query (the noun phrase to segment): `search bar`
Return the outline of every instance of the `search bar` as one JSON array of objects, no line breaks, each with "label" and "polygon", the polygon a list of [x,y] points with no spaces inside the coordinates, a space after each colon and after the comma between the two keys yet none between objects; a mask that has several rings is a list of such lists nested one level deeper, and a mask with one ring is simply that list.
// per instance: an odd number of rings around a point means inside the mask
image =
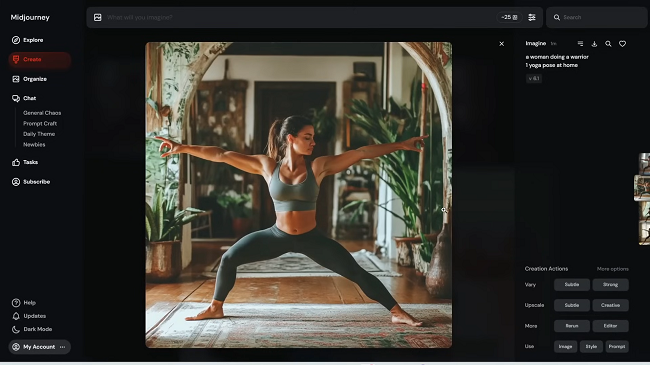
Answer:
[{"label": "search bar", "polygon": [[86,18],[88,28],[193,28],[254,29],[290,28],[294,29],[373,28],[407,28],[411,29],[442,28],[541,28],[543,24],[543,9],[539,7],[92,7],[87,9]]},{"label": "search bar", "polygon": [[648,24],[648,10],[644,7],[549,7],[546,12],[546,23],[549,28],[646,28]]}]

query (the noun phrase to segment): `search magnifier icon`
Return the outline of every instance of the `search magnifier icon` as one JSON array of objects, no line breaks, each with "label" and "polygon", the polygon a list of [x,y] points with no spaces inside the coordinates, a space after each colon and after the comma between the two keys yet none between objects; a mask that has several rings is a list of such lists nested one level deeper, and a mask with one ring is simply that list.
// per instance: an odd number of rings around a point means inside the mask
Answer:
[{"label": "search magnifier icon", "polygon": [[557,21],[560,21],[560,17],[559,14],[554,14],[553,18]]},{"label": "search magnifier icon", "polygon": [[611,47],[612,47],[611,44],[611,43],[608,39],[605,43],[606,46]]}]

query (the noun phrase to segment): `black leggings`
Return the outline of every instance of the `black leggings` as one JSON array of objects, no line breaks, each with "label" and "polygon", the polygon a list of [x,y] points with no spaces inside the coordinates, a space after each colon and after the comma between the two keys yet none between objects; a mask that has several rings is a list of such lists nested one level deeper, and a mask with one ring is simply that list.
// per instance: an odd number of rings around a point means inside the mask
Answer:
[{"label": "black leggings", "polygon": [[274,225],[269,228],[248,234],[242,238],[226,251],[222,257],[217,275],[214,299],[220,301],[225,301],[228,294],[235,284],[237,267],[244,264],[272,259],[289,252],[302,253],[318,264],[356,283],[368,297],[378,302],[390,311],[397,303],[396,301],[377,277],[362,269],[349,252],[337,242],[326,237],[316,228],[306,233],[298,235],[291,235],[282,231]]}]

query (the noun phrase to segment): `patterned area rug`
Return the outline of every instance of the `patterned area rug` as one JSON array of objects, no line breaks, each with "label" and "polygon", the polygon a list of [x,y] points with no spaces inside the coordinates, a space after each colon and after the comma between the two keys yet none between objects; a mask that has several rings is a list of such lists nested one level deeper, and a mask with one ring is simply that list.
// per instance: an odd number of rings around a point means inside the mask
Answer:
[{"label": "patterned area rug", "polygon": [[452,304],[403,304],[404,309],[423,322],[423,327],[391,324],[389,312],[378,304],[259,304],[225,303],[224,308],[226,318],[200,321],[184,321],[185,316],[191,316],[206,308],[206,303],[184,302],[178,304],[163,320],[146,333],[146,345],[150,348],[449,348],[452,342]]},{"label": "patterned area rug", "polygon": [[[237,278],[291,277],[318,277],[341,276],[318,264],[305,255],[298,253],[288,253],[279,257],[269,260],[242,265],[238,267]],[[370,252],[362,249],[361,251],[353,252],[352,255],[362,268],[372,274],[379,277],[400,277],[402,275],[389,269],[379,258]],[[209,267],[207,272],[203,272],[205,276],[216,277],[216,273],[219,266],[220,260],[217,260],[214,264]]]}]

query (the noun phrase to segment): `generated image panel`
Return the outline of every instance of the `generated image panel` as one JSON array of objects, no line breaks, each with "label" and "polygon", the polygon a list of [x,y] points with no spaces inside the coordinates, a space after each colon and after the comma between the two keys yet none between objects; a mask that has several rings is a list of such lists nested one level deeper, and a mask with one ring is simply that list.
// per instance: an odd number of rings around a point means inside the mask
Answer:
[{"label": "generated image panel", "polygon": [[635,175],[634,178],[634,197],[635,201],[639,201],[643,202],[650,201],[650,176]]},{"label": "generated image panel", "polygon": [[452,165],[451,107],[452,49],[449,42],[290,43],[286,42],[151,42],[146,45],[145,134],[146,308],[145,341],[148,348],[449,348],[452,343],[452,273],[451,269]]}]

